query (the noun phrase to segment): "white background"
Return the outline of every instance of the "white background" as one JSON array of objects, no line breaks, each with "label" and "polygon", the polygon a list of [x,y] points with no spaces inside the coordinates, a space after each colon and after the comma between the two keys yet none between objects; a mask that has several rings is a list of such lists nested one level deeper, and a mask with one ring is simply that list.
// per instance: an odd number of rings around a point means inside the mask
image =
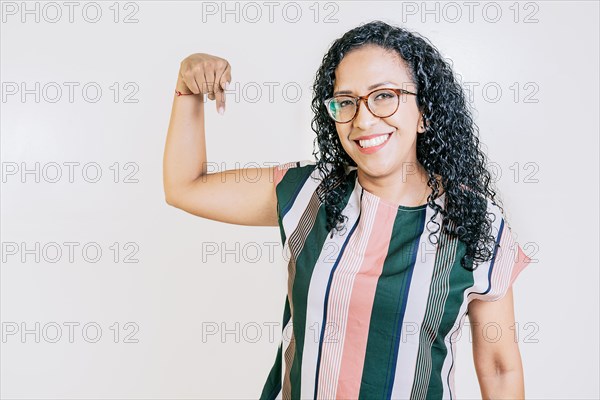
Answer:
[{"label": "white background", "polygon": [[[212,100],[206,107],[207,157],[221,169],[266,166],[270,163],[312,159],[310,88],[316,71],[331,42],[360,23],[378,19],[417,31],[432,41],[471,87],[475,118],[488,155],[502,173],[498,181],[511,226],[523,248],[534,260],[515,283],[514,295],[527,399],[598,399],[598,172],[599,8],[597,2],[476,2],[471,17],[466,3],[391,2],[297,2],[283,10],[285,3],[276,3],[271,23],[266,3],[227,3],[230,14],[223,14],[223,3],[139,1],[130,3],[96,2],[102,13],[98,23],[87,22],[95,17],[95,6],[78,2],[70,23],[67,5],[56,3],[63,16],[55,22],[57,8],[38,1],[26,5],[39,13],[23,14],[22,2],[2,2],[1,54],[2,259],[1,278],[1,393],[4,398],[153,398],[257,398],[275,358],[286,289],[286,263],[281,254],[279,228],[238,226],[197,218],[165,203],[162,182],[162,157],[179,63],[190,53],[203,52],[226,58],[232,66],[232,90],[224,117],[217,114]],[[459,399],[480,398],[467,329],[458,345],[456,387]],[[97,103],[83,97],[81,88],[88,83],[99,86],[103,92]],[[88,243],[103,250],[98,262],[84,260],[81,249]],[[302,88],[297,102],[286,100],[281,88],[286,84]],[[21,98],[21,82],[35,94],[35,82],[40,82],[38,103],[33,93]],[[98,166],[103,176],[94,184],[94,167],[81,174],[85,164]],[[72,103],[65,82],[76,82]],[[71,263],[66,242],[77,242]],[[70,162],[77,163],[72,183],[68,175]],[[207,328],[216,326],[220,332],[202,338]],[[102,328],[102,335],[94,344],[95,327]],[[57,86],[62,88],[62,97],[53,103]],[[215,244],[218,253],[210,255],[206,247]],[[69,341],[69,323],[74,324],[73,341]],[[275,325],[275,337],[269,338],[269,324]],[[57,164],[62,176],[53,184]],[[56,245],[63,253],[54,263]],[[129,13],[136,23],[122,22]],[[269,100],[269,81],[276,87]],[[135,91],[133,104],[124,96]],[[123,262],[130,253],[137,263]],[[292,22],[299,8],[302,13],[298,22]],[[63,335],[55,339],[58,325]],[[21,336],[23,327],[33,332]],[[222,328],[230,332],[221,340]],[[92,245],[87,254],[96,255]]]}]

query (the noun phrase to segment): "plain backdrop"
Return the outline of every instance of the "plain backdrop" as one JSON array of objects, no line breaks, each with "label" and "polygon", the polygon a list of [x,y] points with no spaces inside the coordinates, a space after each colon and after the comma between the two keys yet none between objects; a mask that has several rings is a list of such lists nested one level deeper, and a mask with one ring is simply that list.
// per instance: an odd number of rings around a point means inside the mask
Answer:
[{"label": "plain backdrop", "polygon": [[[599,397],[598,261],[599,7],[596,1],[478,2],[220,2],[166,1],[75,3],[3,2],[1,34],[1,153],[2,161],[1,221],[1,396],[13,399],[232,399],[257,399],[274,360],[279,342],[287,276],[278,227],[237,226],[199,218],[166,204],[162,184],[162,158],[179,64],[190,53],[203,52],[226,58],[232,66],[232,84],[224,117],[218,114],[212,101],[206,105],[207,154],[213,171],[312,159],[311,88],[315,72],[331,42],[358,24],[379,19],[425,35],[450,61],[469,93],[484,149],[492,161],[512,229],[532,261],[514,285],[515,310],[528,399],[595,399]],[[456,386],[458,399],[480,398],[467,326],[457,347]]]}]

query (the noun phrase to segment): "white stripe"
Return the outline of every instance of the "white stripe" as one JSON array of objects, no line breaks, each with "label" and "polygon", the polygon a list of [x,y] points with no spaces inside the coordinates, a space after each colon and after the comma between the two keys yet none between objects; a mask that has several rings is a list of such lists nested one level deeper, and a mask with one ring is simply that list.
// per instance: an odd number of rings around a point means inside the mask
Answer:
[{"label": "white stripe", "polygon": [[[286,247],[287,247],[290,235],[296,228],[302,215],[307,207],[312,196],[320,182],[313,179],[310,177],[319,177],[317,168],[315,168],[307,179],[287,213],[283,216],[282,223],[285,235],[286,235]],[[289,248],[286,249],[287,253],[289,256]]]},{"label": "white stripe", "polygon": [[[448,260],[450,259],[450,255],[456,252],[456,242],[448,240],[446,246],[440,250],[440,255],[441,262],[440,269],[441,273],[436,283],[438,287],[432,289],[431,304],[436,305],[435,312],[429,315],[427,321],[422,323],[432,324],[430,326],[438,331],[443,315],[444,309],[449,293],[449,279],[452,268],[448,264]],[[432,350],[433,342],[426,341],[427,346],[422,348],[424,349],[425,369],[426,373],[419,378],[426,379],[427,375],[431,373],[432,369]],[[425,398],[427,390],[427,386],[420,384],[414,397]]]},{"label": "white stripe", "polygon": [[[494,263],[491,277],[489,277],[489,270],[492,265],[491,260],[487,262],[480,264],[474,272],[474,287],[468,292],[476,292],[469,296],[471,301],[475,299],[486,301],[492,301],[497,299],[500,280],[499,279],[499,275],[505,267],[504,263],[508,257],[497,255],[497,259]],[[491,204],[491,202],[488,198],[488,211],[494,213],[496,217],[492,224],[492,232],[499,234],[499,230],[503,217],[498,207]],[[503,252],[510,249],[502,247],[502,250],[498,249],[498,252]],[[490,291],[482,295],[483,294],[478,294],[486,291],[490,287]],[[506,222],[503,229],[508,229]],[[503,246],[504,246],[504,243],[499,243]],[[509,279],[510,277],[510,270],[509,272]],[[498,238],[496,235],[496,241]]]},{"label": "white stripe", "polygon": [[[457,353],[456,346],[456,341],[458,336],[462,331],[462,326],[468,308],[467,295],[470,289],[466,289],[463,293],[462,302],[452,326],[448,333],[444,339],[444,344],[446,348],[446,356],[443,361],[440,373],[440,378],[442,382],[443,393],[442,396],[443,399],[455,399],[457,396],[455,390],[455,381],[454,383],[456,364]],[[454,245],[450,246],[455,255],[458,244],[458,239],[452,239]],[[464,268],[460,263],[460,259],[454,259],[454,268]]]},{"label": "white stripe", "polygon": [[[420,331],[425,314],[436,256],[438,246],[430,244],[428,239],[429,231],[426,226],[434,211],[431,207],[426,207],[425,226],[419,240],[419,245],[408,296],[400,341],[394,380],[391,397],[395,399],[409,399],[414,379],[420,339]],[[435,219],[441,226],[441,212]]]},{"label": "white stripe", "polygon": [[[466,315],[468,304],[464,301],[466,297],[466,290],[464,293],[463,300],[456,319],[453,324],[453,328],[449,332],[444,339],[444,343],[446,347],[447,352],[440,372],[441,376],[443,391],[442,399],[456,399],[457,397],[454,381],[456,366],[456,355],[457,357],[456,343],[457,339],[461,333]],[[461,265],[460,268],[464,268]]]},{"label": "white stripe", "polygon": [[342,213],[348,217],[346,228],[340,232],[334,231],[333,239],[328,235],[315,266],[311,277],[307,301],[305,337],[303,352],[301,379],[301,398],[314,398],[315,378],[318,355],[319,341],[323,318],[323,311],[325,294],[330,273],[335,263],[335,258],[346,240],[351,229],[358,217],[359,209],[355,200],[360,194],[359,189],[356,184],[348,202]]},{"label": "white stripe", "polygon": [[[329,298],[327,323],[334,323],[326,328],[335,335],[332,340],[324,341],[323,346],[317,398],[336,398],[337,386],[346,334],[347,322],[353,283],[363,261],[377,211],[378,201],[368,196],[364,196],[362,200],[360,219],[353,235],[346,246],[348,250],[343,253],[340,260],[331,286]],[[358,197],[352,197],[351,202],[360,202],[360,188],[357,184],[356,192]]]},{"label": "white stripe", "polygon": [[494,269],[498,276],[494,300],[497,300],[504,296],[508,290],[511,277],[515,262],[515,253],[517,250],[515,241],[509,228],[505,221],[500,246],[498,250],[497,261],[501,267],[497,269],[498,265]]},{"label": "white stripe", "polygon": [[[283,217],[282,224],[286,239],[283,248],[284,257],[289,261],[291,253],[289,245],[289,238],[298,225],[303,214],[307,207],[314,193],[320,182],[311,178],[314,177],[319,177],[319,170],[315,168],[302,187],[290,208]],[[283,390],[286,370],[286,366],[285,353],[291,342],[293,322],[293,314],[285,327],[282,336],[282,358],[281,385],[282,389],[279,393],[277,399],[281,399]],[[296,161],[280,165],[280,169],[291,168],[297,168]],[[299,161],[300,167],[316,163],[306,160]],[[293,304],[290,304],[290,311],[292,311]]]},{"label": "white stripe", "polygon": [[285,357],[286,351],[291,343],[292,331],[292,319],[291,317],[286,326],[282,332],[281,344],[282,350],[281,378],[281,388],[276,398],[278,400],[282,400],[282,394],[284,385],[284,381],[286,369],[286,362]]},{"label": "white stripe", "polygon": [[[470,294],[474,292],[484,292],[488,287],[488,275],[491,264],[491,260],[479,265],[473,273],[473,278],[474,282],[472,287],[464,291],[462,304],[457,315],[458,322],[455,321],[456,328],[452,329],[445,338],[444,342],[446,346],[447,355],[442,365],[441,373],[441,377],[443,381],[443,399],[457,399],[457,395],[455,385],[455,374],[457,353],[456,352],[456,342],[459,335],[462,339],[462,331],[468,308],[469,302],[475,299],[484,299],[489,298],[490,293],[484,295]],[[488,198],[488,210],[495,213],[496,217],[492,224],[492,232],[498,232],[502,217],[499,213],[499,209],[492,205]],[[450,386],[446,385],[446,380],[449,380]],[[470,325],[466,328],[470,330]]]}]

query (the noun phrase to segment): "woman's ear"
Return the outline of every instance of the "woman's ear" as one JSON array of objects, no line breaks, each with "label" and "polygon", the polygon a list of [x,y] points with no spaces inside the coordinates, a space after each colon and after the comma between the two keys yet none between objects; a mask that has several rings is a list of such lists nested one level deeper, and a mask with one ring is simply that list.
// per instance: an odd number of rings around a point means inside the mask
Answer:
[{"label": "woman's ear", "polygon": [[423,115],[421,114],[419,119],[417,129],[417,133],[424,133],[425,131],[425,119]]}]

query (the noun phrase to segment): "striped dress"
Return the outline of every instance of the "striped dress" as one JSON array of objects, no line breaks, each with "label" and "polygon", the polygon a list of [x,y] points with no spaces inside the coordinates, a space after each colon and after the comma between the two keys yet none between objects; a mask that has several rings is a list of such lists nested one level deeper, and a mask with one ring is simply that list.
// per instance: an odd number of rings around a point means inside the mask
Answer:
[{"label": "striped dress", "polygon": [[[454,383],[456,344],[471,300],[495,301],[503,297],[518,275],[530,261],[516,242],[498,207],[488,200],[488,211],[495,213],[494,232],[500,245],[493,259],[470,273],[459,264],[465,251],[464,243],[439,232],[439,239],[436,245],[429,243],[427,223],[435,211],[427,205],[411,207],[394,205],[363,189],[358,181],[356,167],[350,167],[346,175],[352,183],[344,199],[343,214],[347,216],[346,229],[332,234],[326,230],[325,208],[317,196],[321,177],[314,161],[305,160],[278,165],[275,169],[275,186],[281,238],[288,265],[288,292],[285,300],[281,339],[274,364],[269,373],[260,399],[456,399]],[[444,194],[435,201],[443,206]]]}]

